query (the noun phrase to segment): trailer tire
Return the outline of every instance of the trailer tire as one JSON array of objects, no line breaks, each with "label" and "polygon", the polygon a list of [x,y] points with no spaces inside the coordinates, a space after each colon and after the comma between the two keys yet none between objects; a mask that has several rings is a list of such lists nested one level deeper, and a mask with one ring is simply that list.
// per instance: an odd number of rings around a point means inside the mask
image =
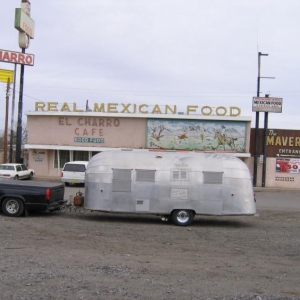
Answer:
[{"label": "trailer tire", "polygon": [[24,209],[25,209],[23,201],[17,198],[8,198],[4,200],[2,206],[3,213],[7,215],[8,216],[14,217],[18,217],[22,215],[24,213]]},{"label": "trailer tire", "polygon": [[183,226],[187,226],[191,224],[194,218],[195,213],[191,210],[180,209],[178,210],[174,210],[171,215],[172,220],[175,225]]}]

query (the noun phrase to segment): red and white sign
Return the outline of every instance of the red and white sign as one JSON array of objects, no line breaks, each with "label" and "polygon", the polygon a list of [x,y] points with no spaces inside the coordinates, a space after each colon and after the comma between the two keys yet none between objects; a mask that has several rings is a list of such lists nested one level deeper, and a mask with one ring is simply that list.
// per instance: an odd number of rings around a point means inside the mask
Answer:
[{"label": "red and white sign", "polygon": [[34,55],[32,54],[22,53],[18,52],[14,52],[0,49],[0,61],[5,62],[25,65],[32,66],[34,65]]},{"label": "red and white sign", "polygon": [[266,97],[253,97],[252,107],[252,111],[255,112],[265,112],[282,113],[282,104],[283,100],[282,98]]}]

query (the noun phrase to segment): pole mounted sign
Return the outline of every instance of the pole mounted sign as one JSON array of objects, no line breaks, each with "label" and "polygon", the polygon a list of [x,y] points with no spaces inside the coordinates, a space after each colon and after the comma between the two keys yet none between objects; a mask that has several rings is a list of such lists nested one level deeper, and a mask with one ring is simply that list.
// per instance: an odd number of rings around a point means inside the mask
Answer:
[{"label": "pole mounted sign", "polygon": [[34,28],[35,22],[20,8],[16,8],[15,11],[15,27],[18,31],[23,32],[25,32],[32,40],[34,37]]},{"label": "pole mounted sign", "polygon": [[253,97],[252,107],[252,111],[255,112],[265,112],[282,113],[282,104],[283,100],[282,98],[266,97]]},{"label": "pole mounted sign", "polygon": [[10,51],[6,50],[1,50],[0,48],[0,61],[5,62],[19,64],[31,66],[35,65],[34,64],[34,55],[32,54],[23,53]]},{"label": "pole mounted sign", "polygon": [[34,21],[30,18],[31,6],[29,0],[22,0],[21,4],[21,8],[16,8],[15,11],[15,20],[14,24],[15,28],[19,31],[19,44],[20,48],[24,49],[28,49],[30,40],[34,38],[34,29],[35,25]]},{"label": "pole mounted sign", "polygon": [[0,82],[8,83],[8,78],[10,83],[14,82],[14,71],[10,70],[2,69],[0,69]]}]

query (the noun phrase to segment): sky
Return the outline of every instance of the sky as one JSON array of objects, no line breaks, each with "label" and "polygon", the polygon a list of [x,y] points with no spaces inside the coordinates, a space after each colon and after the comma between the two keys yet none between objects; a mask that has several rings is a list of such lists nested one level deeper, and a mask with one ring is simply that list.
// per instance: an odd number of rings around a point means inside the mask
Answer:
[{"label": "sky", "polygon": [[[24,77],[23,113],[27,111],[34,111],[35,102],[77,103],[78,108],[85,108],[86,99],[91,107],[95,103],[126,103],[156,105],[177,105],[179,111],[188,105],[237,107],[241,108],[241,116],[251,116],[254,128],[256,114],[252,111],[252,99],[257,93],[258,61],[258,51],[269,56],[261,56],[260,77],[275,77],[275,79],[261,78],[260,85],[260,96],[283,98],[282,113],[269,113],[268,128],[287,129],[300,129],[299,105],[300,91],[300,0],[114,0],[51,0],[31,0],[31,17],[35,23],[34,37],[25,53],[35,54],[35,66],[26,66]],[[14,27],[15,8],[21,7],[21,0],[0,0],[0,49],[21,52],[18,43],[18,32]],[[6,83],[0,83],[0,129],[4,129],[5,111]],[[20,64],[16,72],[15,122],[17,121],[20,81]],[[0,69],[14,70],[14,64],[0,62]],[[259,113],[260,127],[264,127],[264,113]],[[9,127],[11,118],[12,96],[10,96],[9,113]],[[26,114],[22,119],[26,124]]]}]

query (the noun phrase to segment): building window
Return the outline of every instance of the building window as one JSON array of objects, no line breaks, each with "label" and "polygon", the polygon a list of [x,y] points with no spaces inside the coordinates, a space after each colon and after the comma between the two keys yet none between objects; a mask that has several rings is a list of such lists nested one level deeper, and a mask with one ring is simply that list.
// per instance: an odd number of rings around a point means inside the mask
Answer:
[{"label": "building window", "polygon": [[87,151],[73,151],[73,161],[89,161],[89,152]]},{"label": "building window", "polygon": [[171,170],[171,180],[177,181],[181,180],[181,181],[185,180],[184,181],[190,180],[188,178],[188,170],[186,169],[176,169]]},{"label": "building window", "polygon": [[[55,168],[63,168],[63,167],[65,163],[70,161],[70,151],[66,150],[55,150],[54,167]],[[58,156],[59,158],[59,167],[58,164]]]},{"label": "building window", "polygon": [[223,172],[203,172],[203,182],[209,184],[222,184],[223,180]]},{"label": "building window", "polygon": [[92,151],[91,155],[92,157],[97,154],[102,152],[98,152]]},{"label": "building window", "polygon": [[130,169],[113,169],[113,176],[112,181],[113,179],[112,190],[114,192],[131,192],[131,176],[132,170]]},{"label": "building window", "polygon": [[137,169],[136,172],[136,181],[147,181],[154,182],[155,180],[155,170],[141,170]]}]

